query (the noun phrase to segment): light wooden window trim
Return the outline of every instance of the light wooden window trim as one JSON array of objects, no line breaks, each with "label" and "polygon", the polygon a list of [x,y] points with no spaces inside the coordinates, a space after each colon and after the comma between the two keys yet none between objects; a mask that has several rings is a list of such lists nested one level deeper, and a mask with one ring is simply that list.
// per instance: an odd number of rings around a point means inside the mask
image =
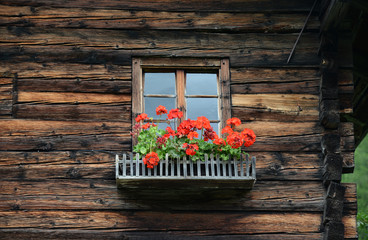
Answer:
[{"label": "light wooden window trim", "polygon": [[[213,58],[209,59],[195,58],[132,58],[132,123],[134,126],[136,116],[142,113],[144,108],[144,100],[143,71],[158,71],[171,70],[177,74],[176,81],[185,81],[185,71],[190,71],[207,72],[215,70],[218,74],[219,100],[219,117],[221,124],[220,129],[224,128],[226,124],[226,120],[231,117],[230,98],[230,72],[229,59],[225,59]],[[180,101],[185,101],[185,96],[179,95],[184,93],[186,91],[177,90],[178,107],[186,105]],[[177,88],[186,85],[184,84],[176,84]],[[182,109],[185,117],[185,109]]]}]

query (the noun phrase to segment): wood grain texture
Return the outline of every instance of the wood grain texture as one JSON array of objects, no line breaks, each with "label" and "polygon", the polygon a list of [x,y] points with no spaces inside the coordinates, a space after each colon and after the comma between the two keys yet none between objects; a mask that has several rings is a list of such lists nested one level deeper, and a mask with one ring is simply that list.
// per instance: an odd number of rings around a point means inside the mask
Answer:
[{"label": "wood grain texture", "polygon": [[67,149],[73,150],[82,149],[129,149],[130,141],[130,124],[122,122],[91,122],[65,121],[51,121],[29,120],[1,120],[0,136],[0,150],[29,150],[36,149],[44,151]]},{"label": "wood grain texture", "polygon": [[296,118],[299,121],[317,120],[319,113],[318,109],[319,99],[318,95],[300,94],[277,94],[232,94],[233,117],[234,115],[245,121],[253,120],[284,121],[295,121]]},{"label": "wood grain texture", "polygon": [[295,93],[300,94],[319,94],[319,89],[320,75],[318,69],[298,68],[281,69],[279,68],[231,68],[231,92],[234,94],[244,94],[277,93],[291,94]]},{"label": "wood grain texture", "polygon": [[229,239],[240,240],[245,238],[252,240],[262,240],[266,239],[271,240],[275,239],[296,240],[307,240],[322,239],[322,233],[293,233],[269,234],[271,233],[263,234],[257,234],[247,235],[239,234],[235,235],[221,234],[217,235],[207,234],[203,232],[195,231],[174,231],[168,232],[164,231],[160,232],[129,231],[119,230],[78,230],[70,229],[66,230],[58,229],[48,230],[42,229],[31,229],[33,230],[25,229],[8,229],[0,231],[4,240],[12,240],[18,238],[47,239],[63,240],[66,239],[119,239],[119,240],[128,238],[135,239],[161,239],[174,240],[197,239],[206,239],[225,240]]},{"label": "wood grain texture", "polygon": [[[198,31],[205,30],[217,31],[254,32],[298,32],[303,26],[305,14],[301,13],[291,13],[286,15],[277,13],[272,14],[258,13],[219,13],[221,12],[201,14],[193,12],[144,11],[114,10],[105,9],[103,10],[75,8],[69,8],[67,12],[64,8],[49,8],[37,7],[31,12],[23,7],[11,7],[3,5],[2,13],[3,17],[0,18],[0,25],[49,27],[70,28],[120,29],[156,29],[187,30],[194,29]],[[312,16],[308,25],[308,30],[317,30],[319,26],[318,16]],[[7,9],[12,12],[6,12]]]},{"label": "wood grain texture", "polygon": [[3,118],[10,117],[12,113],[13,99],[13,79],[11,78],[4,78],[0,77],[0,118]]},{"label": "wood grain texture", "polygon": [[[287,212],[304,211],[308,212],[323,211],[323,185],[317,181],[258,181],[251,191],[232,190],[228,189],[198,191],[188,188],[181,188],[166,190],[143,188],[139,191],[117,190],[115,180],[91,179],[87,181],[83,180],[50,180],[44,181],[20,180],[2,181],[0,185],[3,190],[0,200],[0,210],[14,210],[15,208],[23,210],[37,210],[42,209],[54,210],[58,209],[69,210],[113,210],[150,210],[161,209],[183,211],[191,210],[222,211],[228,210],[245,211],[272,211]],[[348,199],[345,203],[353,206],[352,202]]]},{"label": "wood grain texture", "polygon": [[228,12],[272,12],[276,11],[299,12],[301,11],[308,12],[313,4],[312,0],[299,1],[295,3],[284,0],[278,1],[276,4],[273,0],[249,1],[227,0],[220,3],[209,0],[206,0],[200,3],[193,0],[187,0],[178,2],[174,2],[166,0],[154,1],[150,0],[138,1],[126,1],[122,2],[117,0],[94,0],[87,3],[81,0],[76,1],[68,0],[61,3],[50,0],[40,0],[35,2],[31,2],[24,0],[3,0],[1,4],[13,6],[28,6],[24,11],[32,11],[32,7],[44,6],[51,7],[76,7],[98,9],[119,9],[142,10],[163,10],[161,9],[179,11],[200,11],[209,12],[213,11]]},{"label": "wood grain texture", "polygon": [[132,213],[121,211],[106,211],[102,212],[96,211],[36,211],[18,211],[0,212],[1,219],[0,224],[0,228],[26,228],[51,229],[65,228],[84,229],[106,229],[110,228],[130,231],[142,228],[148,231],[181,231],[190,229],[193,231],[201,231],[208,234],[235,234],[268,233],[314,233],[319,232],[319,225],[321,222],[321,217],[320,213],[278,213],[268,214],[262,213],[242,212],[238,213],[228,212],[184,212],[186,213],[149,211],[141,212],[137,211]]},{"label": "wood grain texture", "polygon": [[[130,64],[130,55],[146,55],[149,48],[151,56],[174,57],[230,57],[233,66],[259,66],[284,65],[285,58],[297,36],[293,34],[260,34],[252,33],[244,34],[200,33],[173,31],[165,31],[165,35],[153,30],[143,31],[124,31],[80,29],[76,30],[70,29],[56,29],[49,33],[38,28],[32,28],[20,29],[16,27],[0,28],[0,32],[6,36],[1,45],[3,52],[3,60],[16,61],[37,57],[37,60],[43,62],[53,60],[71,62],[77,62],[117,64]],[[304,35],[299,45],[299,49],[290,65],[309,65],[318,64],[319,58],[315,50],[319,46],[318,34],[310,33]]]}]

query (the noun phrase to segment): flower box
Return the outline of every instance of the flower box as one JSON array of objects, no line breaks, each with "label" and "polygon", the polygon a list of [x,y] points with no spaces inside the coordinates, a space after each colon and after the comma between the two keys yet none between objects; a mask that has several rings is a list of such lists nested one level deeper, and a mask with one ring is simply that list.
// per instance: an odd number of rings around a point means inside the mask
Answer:
[{"label": "flower box", "polygon": [[251,189],[256,181],[256,157],[249,159],[248,155],[238,160],[228,160],[224,161],[211,155],[205,155],[204,161],[193,161],[186,157],[174,160],[170,159],[166,154],[166,158],[159,161],[158,165],[152,168],[147,168],[139,154],[135,154],[135,158],[131,152],[130,154],[116,155],[116,183],[119,188],[138,188],[142,187],[155,188],[184,187],[215,188],[222,188]]}]

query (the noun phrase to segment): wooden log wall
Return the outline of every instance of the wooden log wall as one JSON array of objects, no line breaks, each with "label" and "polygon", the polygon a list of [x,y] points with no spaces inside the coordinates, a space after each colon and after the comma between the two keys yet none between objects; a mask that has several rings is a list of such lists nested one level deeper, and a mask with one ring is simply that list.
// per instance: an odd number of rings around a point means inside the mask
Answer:
[{"label": "wooden log wall", "polygon": [[[51,1],[2,0],[0,7],[0,231],[1,239],[18,239],[22,238],[43,239],[181,239],[190,237],[196,239],[323,239],[326,190],[324,183],[324,168],[321,141],[326,132],[319,119],[320,85],[321,78],[319,49],[320,45],[320,23],[318,11],[313,12],[290,63],[285,63],[314,0],[292,1],[279,0],[245,1],[149,1],[83,0]],[[246,192],[223,189],[199,192],[188,189],[123,191],[116,189],[113,152],[131,151],[131,58],[144,56],[183,58],[229,58],[231,69],[231,88],[232,114],[246,123],[242,126],[254,129],[258,142],[248,149],[251,155],[257,156],[257,181],[253,190]],[[354,184],[341,184],[344,188],[342,221],[345,239],[356,239],[356,189]],[[352,159],[354,140],[351,123],[339,122],[339,145],[343,159]],[[350,111],[351,75],[342,68],[337,87],[340,101],[339,112]]]}]

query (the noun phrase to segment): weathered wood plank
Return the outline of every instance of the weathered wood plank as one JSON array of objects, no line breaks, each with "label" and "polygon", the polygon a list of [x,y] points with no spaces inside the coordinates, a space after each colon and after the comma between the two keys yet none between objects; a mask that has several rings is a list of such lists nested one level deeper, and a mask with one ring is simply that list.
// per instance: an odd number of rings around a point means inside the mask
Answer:
[{"label": "weathered wood plank", "polygon": [[269,93],[308,94],[319,94],[319,89],[320,75],[318,69],[298,69],[292,68],[288,69],[258,68],[231,68],[231,92],[234,94],[246,94]]},{"label": "weathered wood plank", "polygon": [[193,232],[189,231],[154,232],[131,231],[111,230],[77,230],[71,229],[65,230],[59,229],[55,230],[27,229],[2,229],[1,233],[4,240],[23,239],[29,238],[34,239],[53,239],[57,240],[72,239],[110,239],[115,240],[127,239],[157,239],[178,240],[195,239],[228,240],[226,239],[237,240],[245,239],[254,240],[272,240],[276,239],[293,240],[309,240],[322,239],[322,233],[307,233],[269,234],[271,233],[263,234],[241,235],[243,234],[231,235],[224,234],[212,235],[197,231]]},{"label": "weathered wood plank", "polygon": [[91,149],[112,149],[116,150],[125,149],[130,149],[130,137],[129,133],[130,129],[130,124],[123,122],[93,122],[61,121],[19,120],[1,120],[0,136],[0,150],[40,150],[44,151],[70,149],[68,150]]},{"label": "weathered wood plank", "polygon": [[59,103],[91,103],[110,104],[114,104],[129,103],[131,100],[131,96],[127,94],[110,94],[88,93],[82,93],[60,92],[30,92],[18,91],[17,102],[40,103],[52,104]]},{"label": "weathered wood plank", "polygon": [[[146,31],[124,30],[119,31],[94,29],[53,29],[51,32],[46,29],[29,27],[31,28],[22,28],[23,32],[16,32],[20,28],[14,27],[0,27],[0,33],[4,35],[1,46],[17,46],[36,45],[40,44],[45,45],[71,45],[81,47],[95,47],[99,49],[140,49],[152,49],[156,48],[160,49],[177,49],[181,47],[189,49],[198,49],[198,43],[202,49],[215,50],[223,50],[256,49],[283,50],[291,48],[293,40],[295,40],[296,34],[281,34],[241,33],[235,34],[217,33],[173,31],[165,31],[165,34],[159,31],[150,30]],[[319,46],[318,34],[314,33],[306,33],[299,45],[300,51],[303,49],[315,49]],[[220,45],[226,43],[226,45]]]},{"label": "weathered wood plank", "polygon": [[[133,31],[84,30],[78,29],[78,31],[62,29],[56,30],[49,33],[36,28],[18,29],[14,27],[8,29],[0,28],[0,30],[6,37],[1,45],[3,52],[2,60],[15,61],[37,58],[37,61],[47,61],[51,60],[73,62],[120,64],[128,65],[132,54],[137,56],[146,54],[149,48],[151,56],[174,57],[230,57],[231,66],[257,66],[284,65],[288,54],[296,37],[296,34],[235,34],[211,33],[196,33],[190,32],[166,31],[164,35],[158,31]],[[305,35],[298,46],[299,48],[290,64],[316,65],[320,61],[316,51],[319,43],[318,34],[312,33]]]},{"label": "weathered wood plank", "polygon": [[[165,190],[151,189],[141,189],[137,191],[117,190],[115,181],[95,179],[85,180],[50,180],[44,181],[1,181],[2,194],[0,198],[0,210],[12,210],[17,209],[28,210],[51,209],[78,210],[85,209],[94,210],[109,209],[154,210],[160,208],[171,210],[199,210],[214,211],[219,210],[266,211],[313,211],[323,211],[323,187],[320,181],[258,181],[252,190],[248,192],[227,189],[215,190],[204,190],[200,193],[190,188]],[[345,204],[351,204],[348,200]],[[193,200],[188,202],[188,198]]]},{"label": "weathered wood plank", "polygon": [[[242,120],[256,120],[252,118],[252,114],[256,112],[255,117],[259,117],[259,121],[264,119],[260,118],[269,114],[272,115],[284,115],[284,118],[290,121],[298,117],[305,117],[310,120],[318,118],[319,110],[318,112],[319,97],[318,95],[300,94],[232,94],[232,106],[239,107],[234,109],[234,115],[238,117]],[[265,114],[260,115],[261,112]]]},{"label": "weathered wood plank", "polygon": [[[0,168],[3,178],[28,179],[61,178],[83,178],[94,179],[103,177],[106,179],[115,179],[114,152],[124,151],[124,149],[117,150],[109,148],[110,154],[106,152],[79,151],[63,152],[43,152],[39,153],[35,152],[0,152]],[[252,152],[251,155],[257,157],[257,180],[322,180],[322,157],[320,153],[308,153],[274,152]]]},{"label": "weathered wood plank", "polygon": [[168,212],[154,212],[138,211],[133,213],[121,211],[105,211],[101,212],[91,211],[6,211],[0,211],[0,228],[28,228],[51,229],[69,228],[78,229],[102,229],[111,228],[129,231],[140,229],[144,229],[147,231],[181,231],[185,230],[200,231],[206,234],[230,234],[273,233],[312,233],[319,232],[319,227],[321,223],[321,217],[320,213],[262,213],[242,212],[238,213],[210,212],[186,212],[182,213]]},{"label": "weathered wood plank", "polygon": [[131,105],[129,104],[106,105],[102,104],[35,104],[24,103],[15,105],[14,109],[14,113],[17,118],[30,119],[59,120],[90,121],[116,121],[129,122],[131,118]]},{"label": "weathered wood plank", "polygon": [[131,86],[131,81],[116,80],[114,79],[107,80],[99,79],[95,80],[87,79],[76,78],[68,79],[63,78],[61,79],[56,79],[38,78],[36,79],[17,79],[17,89],[22,92],[30,91],[31,92],[74,92],[97,93],[103,93],[126,94],[131,94],[132,89]]},{"label": "weathered wood plank", "polygon": [[294,3],[286,0],[277,1],[277,3],[271,0],[249,1],[225,0],[220,3],[209,0],[206,0],[200,3],[192,0],[186,0],[178,2],[174,2],[165,0],[155,1],[150,0],[138,1],[137,0],[131,1],[126,1],[122,2],[117,0],[94,0],[87,3],[81,0],[74,1],[68,0],[61,3],[50,0],[40,0],[32,2],[24,0],[3,0],[2,5],[19,6],[24,5],[29,6],[29,10],[24,10],[33,12],[31,7],[38,7],[40,6],[69,8],[74,7],[98,9],[113,9],[146,10],[187,11],[200,11],[209,12],[213,11],[230,12],[274,12],[285,11],[289,13],[294,11],[297,12],[303,11],[308,12],[313,4],[312,0],[299,1]]},{"label": "weathered wood plank", "polygon": [[[64,8],[49,8],[37,7],[31,12],[23,7],[16,8],[2,5],[2,11],[5,16],[0,18],[0,25],[31,26],[60,28],[86,28],[109,29],[156,29],[187,30],[191,29],[200,30],[223,31],[262,32],[294,32],[299,31],[303,26],[305,14],[291,13],[287,14],[243,13],[211,13],[201,14],[195,12],[136,11],[122,10],[108,10],[110,9],[99,10],[87,8],[69,8],[67,12]],[[316,30],[320,27],[318,16],[311,16],[308,26],[308,30]],[[12,11],[13,12],[6,12],[6,8]]]},{"label": "weathered wood plank", "polygon": [[128,81],[131,80],[131,68],[130,64],[127,66],[116,65],[100,64],[82,64],[70,63],[66,62],[62,64],[58,63],[51,62],[45,63],[27,62],[15,63],[7,62],[3,62],[0,66],[0,72],[2,75],[17,74],[17,79],[33,79],[44,78],[53,80],[58,78],[63,79],[75,79],[79,78],[81,80],[85,79],[88,80],[124,80]]}]

